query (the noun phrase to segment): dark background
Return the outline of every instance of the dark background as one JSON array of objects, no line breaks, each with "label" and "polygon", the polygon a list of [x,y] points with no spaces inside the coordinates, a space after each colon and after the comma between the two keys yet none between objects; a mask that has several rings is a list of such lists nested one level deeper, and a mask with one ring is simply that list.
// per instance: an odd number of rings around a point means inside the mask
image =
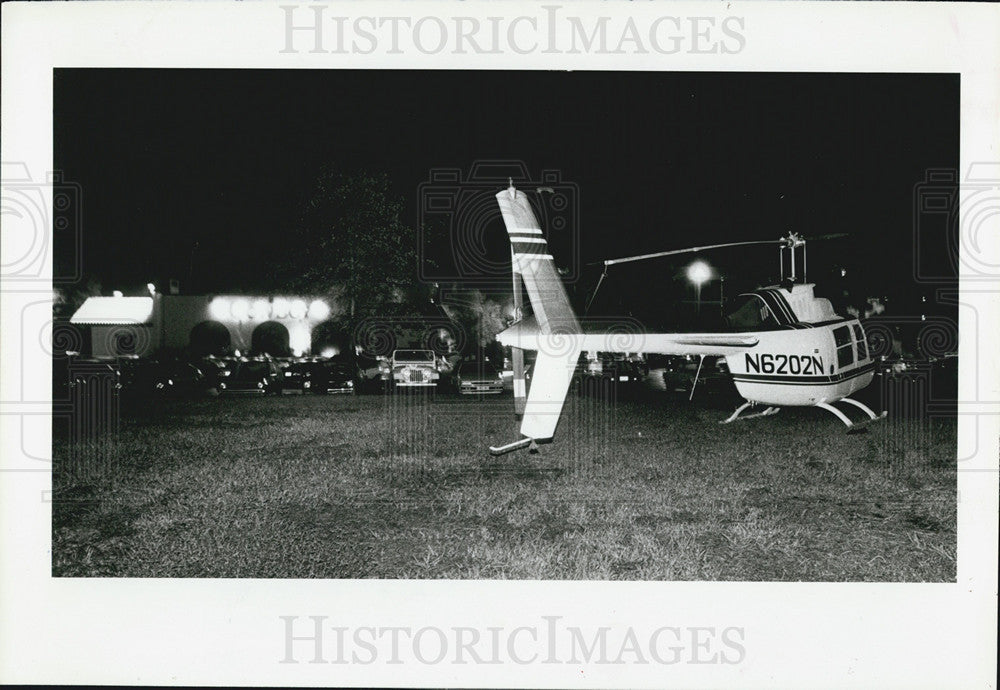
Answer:
[{"label": "dark background", "polygon": [[[579,189],[579,219],[559,233],[547,228],[558,263],[572,269],[574,242],[582,262],[699,244],[776,238],[791,230],[810,236],[847,232],[850,238],[810,244],[810,279],[844,281],[825,287],[833,296],[885,296],[900,311],[913,312],[922,296],[934,301],[936,288],[954,284],[954,238],[941,220],[914,256],[915,190],[932,169],[958,169],[959,85],[958,75],[594,72],[59,69],[54,75],[55,169],[82,188],[81,226],[83,274],[100,282],[106,295],[113,289],[139,294],[147,282],[179,278],[184,293],[254,289],[268,272],[268,263],[286,238],[321,167],[387,172],[404,204],[404,223],[419,226],[419,187],[436,167],[468,169],[478,159],[524,160],[533,175],[552,169]],[[692,298],[679,276],[687,258],[635,264],[608,277],[608,300],[618,304]],[[726,293],[777,278],[777,258],[772,247],[719,252],[705,257],[727,276]],[[501,263],[510,259],[499,212],[486,220],[484,251]],[[454,273],[447,245],[428,249],[439,265],[431,274],[445,278]],[[592,287],[598,273],[588,268],[569,287],[579,301]],[[56,263],[71,261],[69,235],[56,235]],[[935,284],[918,284],[913,275],[919,262],[923,274],[943,277]],[[718,298],[718,288],[707,284],[702,297]]]}]

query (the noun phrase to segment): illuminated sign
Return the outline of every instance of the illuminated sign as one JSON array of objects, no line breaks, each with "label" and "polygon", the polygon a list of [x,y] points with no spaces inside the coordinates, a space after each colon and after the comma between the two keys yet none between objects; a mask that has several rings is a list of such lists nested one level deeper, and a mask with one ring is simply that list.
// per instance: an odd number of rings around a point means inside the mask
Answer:
[{"label": "illuminated sign", "polygon": [[212,319],[220,321],[265,321],[271,319],[285,319],[321,321],[330,317],[331,309],[325,301],[318,299],[313,300],[307,304],[306,300],[299,298],[276,297],[270,300],[265,298],[225,297],[214,297],[208,308]]}]

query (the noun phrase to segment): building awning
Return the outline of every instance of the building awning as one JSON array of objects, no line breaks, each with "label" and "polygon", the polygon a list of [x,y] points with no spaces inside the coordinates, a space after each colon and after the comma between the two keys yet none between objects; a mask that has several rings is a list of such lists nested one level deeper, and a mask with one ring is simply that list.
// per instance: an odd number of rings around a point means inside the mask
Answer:
[{"label": "building awning", "polygon": [[70,319],[72,324],[99,325],[124,325],[147,324],[151,321],[153,310],[153,297],[89,297]]}]

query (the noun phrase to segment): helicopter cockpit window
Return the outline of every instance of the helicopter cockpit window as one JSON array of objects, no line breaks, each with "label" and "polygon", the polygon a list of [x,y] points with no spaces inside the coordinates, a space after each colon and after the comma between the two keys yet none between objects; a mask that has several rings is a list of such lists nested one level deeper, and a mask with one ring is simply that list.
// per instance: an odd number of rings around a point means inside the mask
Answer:
[{"label": "helicopter cockpit window", "polygon": [[850,329],[847,325],[834,329],[833,334],[837,351],[838,367],[842,368],[853,363],[854,359],[854,349]]},{"label": "helicopter cockpit window", "polygon": [[860,325],[854,323],[853,329],[856,342],[857,358],[859,362],[867,359],[867,345],[864,333]]},{"label": "helicopter cockpit window", "polygon": [[763,330],[778,324],[767,306],[758,295],[743,295],[738,298],[735,309],[728,314],[726,318],[729,327],[736,331],[746,331]]}]

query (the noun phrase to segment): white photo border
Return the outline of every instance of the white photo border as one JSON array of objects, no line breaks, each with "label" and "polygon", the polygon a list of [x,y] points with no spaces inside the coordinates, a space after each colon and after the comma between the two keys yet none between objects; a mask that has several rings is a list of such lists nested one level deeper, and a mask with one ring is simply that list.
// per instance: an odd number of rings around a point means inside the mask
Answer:
[{"label": "white photo border", "polygon": [[[47,354],[24,348],[21,332],[45,325],[21,318],[28,306],[51,299],[51,254],[33,279],[5,279],[0,294],[2,371],[0,421],[3,455],[0,477],[0,681],[11,683],[319,685],[564,686],[959,687],[987,685],[996,679],[997,466],[1000,431],[1000,373],[997,368],[1000,270],[982,271],[968,252],[997,250],[986,238],[978,249],[962,243],[959,423],[958,581],[953,584],[891,584],[458,581],[77,579],[51,577],[50,474],[25,452],[24,435],[44,445],[50,433],[46,409],[49,390]],[[371,52],[286,52],[286,5],[314,13],[314,3],[3,3],[2,7],[2,162],[22,164],[37,180],[52,168],[52,74],[59,67],[166,67],[298,69],[522,69],[827,72],[928,72],[961,74],[961,172],[963,179],[972,164],[1000,162],[1000,8],[986,4],[898,3],[549,3],[421,2],[329,3],[324,15],[343,17],[349,29],[357,16],[441,17],[448,28],[456,16],[478,18],[486,27],[492,17],[529,17],[501,39],[501,53],[422,52],[411,45],[396,53],[382,36]],[[367,626],[514,628],[547,625],[544,615],[593,631],[604,625],[641,630],[741,627],[745,658],[734,664],[456,664],[450,663],[282,664],[286,633],[281,616],[327,616],[326,625],[355,629]],[[714,30],[732,18],[716,52],[701,52],[691,35],[676,53],[650,50],[546,52],[545,19],[551,8],[591,23],[606,15],[619,36],[629,16],[643,37],[659,17],[714,18]],[[991,216],[978,232],[1000,238],[1000,215]],[[559,45],[569,45],[566,22],[553,25]],[[21,386],[21,371],[39,371]]]}]

